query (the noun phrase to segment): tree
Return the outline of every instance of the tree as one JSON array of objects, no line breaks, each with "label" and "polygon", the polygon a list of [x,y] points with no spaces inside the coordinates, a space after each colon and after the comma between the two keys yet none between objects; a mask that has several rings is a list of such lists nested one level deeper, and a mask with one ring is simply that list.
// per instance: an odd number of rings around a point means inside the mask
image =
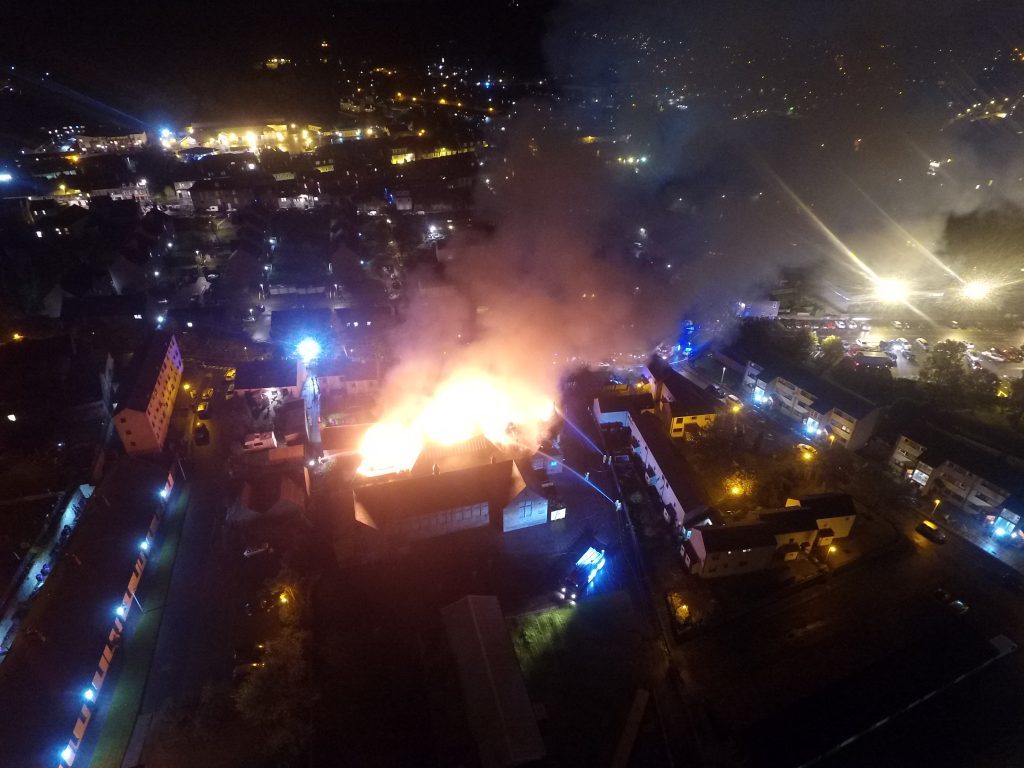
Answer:
[{"label": "tree", "polygon": [[933,391],[938,397],[950,401],[956,401],[963,397],[966,377],[965,360],[966,346],[961,342],[948,339],[934,345],[927,359],[921,368],[920,377]]},{"label": "tree", "polygon": [[969,371],[964,378],[963,387],[964,398],[965,402],[971,410],[979,406],[990,405],[995,399],[999,381],[998,377],[993,373],[985,369]]},{"label": "tree", "polygon": [[838,336],[830,335],[821,341],[822,361],[824,368],[830,368],[840,361],[845,355],[845,350],[842,341]]},{"label": "tree", "polygon": [[1012,384],[1006,406],[1008,418],[1014,426],[1020,427],[1024,421],[1024,372],[1021,377],[1011,383]]}]

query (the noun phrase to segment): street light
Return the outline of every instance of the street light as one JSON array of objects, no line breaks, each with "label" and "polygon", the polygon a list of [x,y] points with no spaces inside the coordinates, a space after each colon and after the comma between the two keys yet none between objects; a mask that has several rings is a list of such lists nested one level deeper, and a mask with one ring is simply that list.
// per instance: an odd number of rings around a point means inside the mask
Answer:
[{"label": "street light", "polygon": [[962,288],[962,293],[965,298],[974,301],[980,301],[986,298],[991,294],[993,287],[991,283],[983,280],[973,280],[964,284]]},{"label": "street light", "polygon": [[874,281],[874,294],[876,299],[882,302],[892,304],[902,303],[906,301],[908,297],[908,289],[905,283],[899,280],[892,278],[879,278]]},{"label": "street light", "polygon": [[123,619],[126,617],[127,610],[124,604],[120,604],[114,611],[118,618]]},{"label": "street light", "polygon": [[148,539],[143,539],[140,543],[139,547],[142,552],[148,552],[150,548],[150,543]]},{"label": "street light", "polygon": [[941,503],[941,499],[936,497],[933,501],[933,507],[932,516],[935,516],[939,507]]},{"label": "street light", "polygon": [[95,689],[91,686],[84,690],[83,697],[86,701],[91,702],[95,701]]}]

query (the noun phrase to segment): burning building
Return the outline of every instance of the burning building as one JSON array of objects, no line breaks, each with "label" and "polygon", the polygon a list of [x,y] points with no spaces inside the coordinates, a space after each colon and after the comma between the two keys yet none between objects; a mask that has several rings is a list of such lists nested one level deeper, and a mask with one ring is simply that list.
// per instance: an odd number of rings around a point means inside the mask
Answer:
[{"label": "burning building", "polygon": [[528,452],[500,448],[482,435],[448,447],[430,443],[422,450],[409,471],[363,479],[351,488],[353,515],[359,524],[379,532],[388,539],[403,540],[427,538],[489,525],[506,532],[549,522],[550,516],[548,502],[542,491],[540,478],[531,465],[531,456]]}]

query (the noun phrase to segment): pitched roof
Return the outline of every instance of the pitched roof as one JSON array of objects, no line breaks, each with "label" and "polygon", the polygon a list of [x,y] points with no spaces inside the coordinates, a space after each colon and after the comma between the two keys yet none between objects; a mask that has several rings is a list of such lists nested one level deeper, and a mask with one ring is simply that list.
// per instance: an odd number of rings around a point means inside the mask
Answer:
[{"label": "pitched roof", "polygon": [[676,497],[684,509],[684,524],[690,520],[691,513],[709,505],[702,485],[696,473],[665,433],[663,424],[652,413],[642,413],[633,417],[634,423]]},{"label": "pitched roof", "polygon": [[497,598],[492,596],[471,595],[443,608],[441,612],[449,642],[455,657],[467,716],[480,754],[480,763],[485,766],[513,766],[542,759],[546,753],[534,712]]},{"label": "pitched roof", "polygon": [[818,519],[852,516],[857,514],[852,498],[849,494],[836,492],[812,494],[792,498],[791,500],[798,501],[800,506],[811,510],[817,515]]},{"label": "pitched roof", "polygon": [[625,394],[624,395],[604,394],[596,398],[601,413],[618,413],[631,411],[641,412],[645,410],[652,410],[654,406],[653,399],[650,393]]},{"label": "pitched roof", "polygon": [[671,395],[672,401],[670,407],[673,416],[692,416],[710,414],[714,414],[720,405],[719,401],[705,390],[675,371],[670,371],[664,378],[665,387]]},{"label": "pitched roof", "polygon": [[297,361],[288,359],[267,359],[240,363],[237,365],[236,388],[241,390],[295,387],[298,383],[298,374]]},{"label": "pitched roof", "polygon": [[775,536],[767,526],[752,524],[753,525],[715,526],[694,528],[692,535],[701,537],[706,552],[727,552],[739,549],[770,547],[774,548],[776,544]]},{"label": "pitched roof", "polygon": [[354,486],[353,491],[357,513],[369,518],[375,526],[382,527],[406,518],[413,518],[432,513],[485,502],[502,508],[513,495],[526,485],[511,457],[492,464],[488,463],[432,474],[411,475],[405,474],[387,480]]},{"label": "pitched roof", "polygon": [[778,534],[813,531],[818,529],[817,521],[818,517],[814,510],[802,507],[787,507],[782,509],[770,510],[765,510],[758,513],[759,523],[774,535]]}]

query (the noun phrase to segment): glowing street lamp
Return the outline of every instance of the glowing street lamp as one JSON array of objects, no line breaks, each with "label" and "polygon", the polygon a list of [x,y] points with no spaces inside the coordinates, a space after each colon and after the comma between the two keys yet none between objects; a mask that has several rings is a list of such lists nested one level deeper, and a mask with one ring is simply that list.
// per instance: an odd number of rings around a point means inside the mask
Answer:
[{"label": "glowing street lamp", "polygon": [[320,344],[313,338],[308,337],[300,341],[297,347],[297,351],[303,363],[308,364],[319,356],[322,350]]},{"label": "glowing street lamp", "polygon": [[908,289],[906,284],[902,281],[892,278],[879,278],[874,281],[874,294],[876,299],[882,302],[890,304],[904,303],[908,297]]},{"label": "glowing street lamp", "polygon": [[86,701],[91,702],[95,701],[96,696],[95,693],[95,689],[91,686],[84,690],[83,697]]},{"label": "glowing street lamp", "polygon": [[974,301],[980,301],[989,297],[993,289],[992,283],[982,280],[973,280],[964,284],[961,290],[963,296],[968,299]]}]

